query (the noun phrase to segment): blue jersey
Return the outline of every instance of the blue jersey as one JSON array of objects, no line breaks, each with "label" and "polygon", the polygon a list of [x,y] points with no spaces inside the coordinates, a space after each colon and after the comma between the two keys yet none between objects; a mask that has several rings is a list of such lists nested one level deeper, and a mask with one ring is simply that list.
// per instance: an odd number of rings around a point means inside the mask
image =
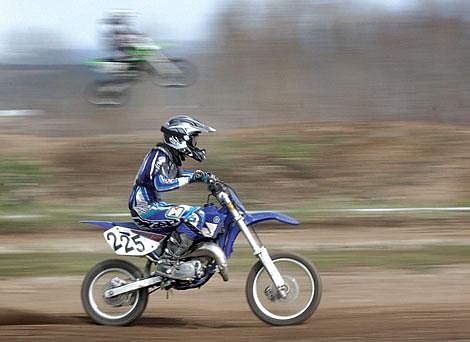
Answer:
[{"label": "blue jersey", "polygon": [[130,195],[129,202],[129,208],[131,211],[135,210],[138,212],[144,210],[153,204],[162,201],[162,193],[168,191],[177,189],[184,185],[189,183],[194,172],[180,169],[181,162],[177,156],[173,155],[165,145],[158,145],[147,154],[142,163],[136,176],[133,188]]}]

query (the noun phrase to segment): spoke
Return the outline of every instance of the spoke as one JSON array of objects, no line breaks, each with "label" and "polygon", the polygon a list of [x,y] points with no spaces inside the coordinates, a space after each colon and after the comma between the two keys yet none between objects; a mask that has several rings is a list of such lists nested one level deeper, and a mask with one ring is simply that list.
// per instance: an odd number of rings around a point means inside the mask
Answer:
[{"label": "spoke", "polygon": [[285,298],[281,297],[269,276],[264,268],[260,269],[253,284],[253,293],[255,301],[262,312],[268,316],[277,319],[285,320],[293,318],[303,313],[308,307],[313,299],[315,291],[315,284],[312,276],[307,268],[301,263],[295,260],[286,258],[273,260],[287,287],[287,294]]},{"label": "spoke", "polygon": [[138,291],[127,293],[109,298],[104,298],[104,292],[110,289],[135,281],[135,278],[130,274],[124,270],[120,269],[108,269],[97,275],[90,286],[89,293],[89,300],[95,311],[101,316],[108,319],[118,319],[125,316],[134,309],[138,302],[139,296]]}]

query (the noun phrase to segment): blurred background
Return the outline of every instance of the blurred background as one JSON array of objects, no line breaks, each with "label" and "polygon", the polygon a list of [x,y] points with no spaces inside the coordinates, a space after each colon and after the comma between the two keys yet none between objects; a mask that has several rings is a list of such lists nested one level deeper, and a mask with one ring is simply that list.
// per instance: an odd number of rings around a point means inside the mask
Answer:
[{"label": "blurred background", "polygon": [[[82,219],[127,220],[127,198],[142,158],[160,138],[160,126],[170,115],[191,114],[217,129],[216,134],[204,136],[199,141],[208,151],[208,159],[202,165],[189,161],[186,168],[206,168],[233,185],[251,210],[276,209],[302,220],[300,229],[287,233],[287,228],[275,225],[260,226],[260,234],[270,248],[297,250],[311,258],[327,281],[324,310],[351,306],[377,310],[396,305],[406,311],[418,305],[425,311],[450,310],[459,317],[439,322],[445,340],[470,335],[459,319],[469,319],[470,277],[470,229],[467,224],[470,207],[470,67],[470,1],[460,0],[428,0],[196,1],[41,1],[0,1],[0,271],[4,293],[18,285],[15,276],[60,276],[83,275],[97,259],[112,257],[99,232],[78,224]],[[110,56],[100,37],[99,21],[112,8],[135,10],[137,28],[155,41],[170,43],[164,54],[186,59],[198,68],[198,79],[191,87],[162,88],[145,79],[132,85],[129,101],[121,106],[98,106],[88,103],[83,95],[84,89],[98,77],[84,62]],[[203,203],[206,197],[205,189],[195,184],[167,196],[168,202]],[[239,260],[233,259],[234,270],[246,272],[251,262],[243,237],[239,243]],[[392,280],[401,284],[407,295],[387,285]],[[72,298],[68,310],[80,312],[78,304]],[[70,292],[81,282],[71,277]],[[414,332],[401,327],[404,339]],[[4,306],[11,307],[5,296],[0,296]],[[423,290],[431,280],[434,290]],[[51,311],[63,312],[61,305]],[[355,290],[344,287],[354,283]]]}]

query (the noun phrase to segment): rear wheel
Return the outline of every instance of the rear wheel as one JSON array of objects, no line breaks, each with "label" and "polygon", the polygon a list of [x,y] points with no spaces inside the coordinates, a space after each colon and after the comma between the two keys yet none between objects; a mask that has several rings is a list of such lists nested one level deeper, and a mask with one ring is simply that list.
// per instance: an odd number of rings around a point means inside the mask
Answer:
[{"label": "rear wheel", "polygon": [[298,255],[289,253],[280,253],[271,256],[272,260],[279,271],[285,282],[287,294],[284,299],[280,296],[276,287],[269,276],[263,264],[259,261],[253,266],[248,276],[246,284],[246,294],[249,305],[254,314],[267,323],[274,325],[290,325],[302,323],[314,313],[320,302],[322,290],[321,281],[316,270],[313,265]]},{"label": "rear wheel", "polygon": [[86,312],[95,323],[106,325],[129,325],[139,318],[145,309],[148,301],[148,290],[144,288],[105,299],[104,292],[108,290],[143,278],[141,271],[135,265],[123,260],[114,259],[101,262],[92,268],[85,277],[82,284],[81,293],[82,304]]},{"label": "rear wheel", "polygon": [[97,105],[123,105],[129,100],[130,96],[130,91],[131,81],[127,80],[100,80],[93,82],[87,86],[84,92],[84,96],[87,101],[92,104]]}]

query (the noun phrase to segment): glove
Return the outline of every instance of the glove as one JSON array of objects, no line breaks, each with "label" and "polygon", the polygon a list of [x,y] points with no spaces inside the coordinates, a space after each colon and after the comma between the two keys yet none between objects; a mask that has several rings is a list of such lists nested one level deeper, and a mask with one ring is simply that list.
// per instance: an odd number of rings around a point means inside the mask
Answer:
[{"label": "glove", "polygon": [[208,183],[209,179],[211,178],[211,174],[205,171],[201,170],[196,170],[193,174],[191,178],[190,182],[199,182]]}]

